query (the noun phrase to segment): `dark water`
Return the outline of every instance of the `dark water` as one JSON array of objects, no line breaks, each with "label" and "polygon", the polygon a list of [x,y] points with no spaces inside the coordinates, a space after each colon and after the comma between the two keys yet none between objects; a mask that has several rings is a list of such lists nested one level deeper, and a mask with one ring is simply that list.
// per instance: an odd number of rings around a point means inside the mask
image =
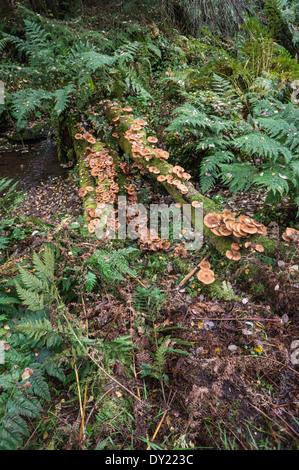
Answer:
[{"label": "dark water", "polygon": [[19,181],[18,189],[27,189],[33,186],[37,186],[46,181],[56,177],[67,177],[67,169],[62,167],[59,162],[56,148],[52,141],[49,139],[37,144],[27,152],[21,150],[7,151],[0,153],[0,178],[6,177],[15,181]]}]

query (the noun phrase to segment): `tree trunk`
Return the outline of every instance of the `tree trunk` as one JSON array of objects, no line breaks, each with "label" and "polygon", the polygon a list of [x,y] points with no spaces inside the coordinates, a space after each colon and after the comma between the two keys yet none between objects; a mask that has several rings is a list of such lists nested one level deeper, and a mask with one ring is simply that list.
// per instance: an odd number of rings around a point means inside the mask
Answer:
[{"label": "tree trunk", "polygon": [[[119,135],[119,144],[123,151],[135,161],[139,163],[146,169],[149,162],[142,158],[134,158],[132,151],[132,143],[125,137],[125,133],[134,122],[134,118],[126,115],[118,104],[112,104],[107,101],[102,102],[103,110],[109,122],[114,124],[117,123],[117,127],[116,131]],[[188,188],[188,193],[183,195],[177,187],[165,182],[160,182],[176,202],[183,204],[191,204],[194,200],[203,204],[203,209],[205,214],[213,212],[220,213],[219,207],[212,201],[208,198],[204,196],[196,190],[191,182],[183,180],[183,184]],[[231,244],[234,240],[230,237],[220,237],[211,232],[209,228],[204,225],[203,230],[204,237],[216,248],[218,252],[224,255],[227,250],[231,250]],[[254,235],[250,237],[250,241],[263,245],[266,254],[273,254],[276,249],[276,241],[261,235]],[[154,157],[150,161],[150,165],[154,166],[160,170],[161,174],[166,175],[170,173],[171,165]],[[152,150],[147,141],[144,129],[137,132],[143,134],[142,141],[145,147]],[[192,219],[194,224],[195,209],[192,209]],[[155,177],[151,172],[148,176]],[[117,122],[112,120],[118,118]],[[283,243],[281,247],[283,250]]]}]

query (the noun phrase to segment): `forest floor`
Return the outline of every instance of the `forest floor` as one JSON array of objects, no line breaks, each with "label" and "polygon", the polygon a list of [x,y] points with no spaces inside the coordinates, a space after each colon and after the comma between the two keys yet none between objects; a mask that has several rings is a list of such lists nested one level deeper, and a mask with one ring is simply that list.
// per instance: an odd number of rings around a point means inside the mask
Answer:
[{"label": "forest floor", "polygon": [[[222,271],[222,280],[229,280],[236,294],[241,296],[241,302],[212,300],[202,292],[193,276],[184,288],[177,290],[178,281],[204,256],[200,253],[188,254],[187,264],[178,266],[173,244],[168,253],[163,252],[144,254],[141,262],[145,265],[139,280],[147,286],[150,278],[168,297],[167,303],[159,313],[155,327],[189,344],[188,356],[168,355],[164,368],[164,399],[156,379],[150,379],[144,392],[144,379],[137,375],[130,379],[122,363],[116,363],[113,372],[115,377],[130,390],[137,391],[141,401],[133,403],[132,418],[119,419],[117,411],[122,415],[126,400],[125,392],[112,382],[106,390],[116,407],[104,418],[97,436],[98,443],[110,436],[115,444],[125,448],[130,445],[135,449],[144,448],[143,436],[150,440],[159,426],[159,432],[153,441],[158,448],[233,449],[296,449],[298,444],[298,373],[295,366],[297,357],[293,342],[299,339],[298,316],[298,297],[295,284],[297,266],[294,258],[288,263],[270,259],[269,270],[260,281],[266,289],[260,296],[249,289],[253,279],[246,279],[246,268],[231,278],[229,272]],[[106,289],[100,294],[85,294],[83,304],[71,305],[83,322],[88,322],[89,337],[110,340],[130,334],[135,345],[134,358],[134,370],[141,370],[143,364],[152,362],[149,352],[154,353],[154,344],[138,323],[139,313],[134,307],[133,295],[138,284],[134,279],[129,279],[113,290]],[[73,245],[70,226],[82,217],[82,208],[78,196],[78,182],[72,170],[67,179],[58,178],[26,190],[24,201],[15,208],[13,215],[38,218],[48,225],[49,232],[38,231],[18,245],[18,254],[49,241],[49,235],[64,217],[69,217],[61,238],[66,249],[61,252],[62,264],[67,265],[74,262],[69,252]],[[77,404],[72,393],[57,383],[57,397],[52,404],[55,408],[57,423],[54,438],[45,431],[43,435],[43,447],[69,449],[88,444],[78,443],[77,423],[79,418]],[[139,180],[141,194],[146,193],[146,203],[172,202],[170,196],[162,191],[154,191],[150,181]],[[77,237],[76,246],[87,245],[82,257],[91,256],[96,249],[102,246],[102,242]],[[256,213],[263,196],[257,193],[251,195],[252,211]],[[248,193],[237,200],[231,199],[239,207],[248,206]],[[43,415],[42,428],[48,429],[47,424],[53,417],[50,412]],[[90,424],[94,419],[92,413],[94,403],[92,398],[86,409],[91,413]],[[40,447],[39,439],[31,439],[30,448]],[[278,239],[277,222],[271,235]],[[70,427],[65,423],[72,423],[74,432],[69,433]],[[223,263],[220,258],[217,262],[220,268]],[[293,279],[290,287],[290,275]]]},{"label": "forest floor", "polygon": [[[56,251],[57,259],[55,277],[72,324],[85,329],[87,340],[98,340],[110,347],[121,338],[130,336],[133,344],[129,356],[108,362],[109,375],[101,374],[86,357],[78,360],[61,355],[68,366],[65,383],[54,376],[47,376],[52,400],[45,400],[40,419],[29,419],[29,431],[21,447],[27,449],[71,450],[76,449],[143,450],[205,449],[212,450],[294,450],[299,448],[299,396],[298,392],[299,334],[299,260],[295,250],[286,250],[283,260],[278,248],[271,256],[257,254],[254,262],[260,267],[255,277],[250,272],[252,257],[240,267],[217,253],[207,240],[199,251],[189,251],[187,257],[180,257],[175,250],[182,243],[173,241],[167,251],[140,251],[138,243],[126,242],[123,246],[137,248],[137,257],[130,259],[130,267],[135,274],[122,281],[106,282],[98,275],[95,290],[86,288],[88,275],[92,257],[100,250],[113,252],[118,242],[103,242],[87,232],[81,197],[77,196],[80,184],[77,165],[60,174],[23,190],[23,201],[18,203],[9,214],[14,223],[14,243],[5,247],[5,261],[1,282],[8,294],[12,292],[16,259],[32,269],[30,255],[50,243]],[[286,197],[278,205],[264,204],[266,193],[255,188],[235,195],[222,186],[217,186],[205,194],[222,208],[256,217],[267,225],[269,237],[281,243],[281,233],[295,219],[294,208]],[[217,279],[227,286],[227,300],[213,299],[194,275],[181,289],[177,285],[208,253]],[[164,133],[177,102],[165,99],[150,105],[139,104],[138,114],[157,126],[155,132],[163,149],[168,147]],[[146,205],[173,202],[171,196],[148,179],[134,173],[132,180],[137,189],[138,201]],[[90,17],[85,18],[84,28],[96,31],[108,25],[122,32],[122,22],[131,21],[130,16],[117,17],[108,7],[99,16],[97,8],[91,9]],[[141,285],[149,292],[158,288],[166,299],[160,309],[154,311],[151,303],[143,311],[136,301],[136,292]],[[52,330],[57,326],[58,308],[50,308]],[[35,348],[34,352],[37,363],[43,354],[42,348]],[[168,350],[158,357],[158,345],[167,345]],[[196,177],[191,177],[195,187],[200,188]],[[29,311],[22,305],[22,314]],[[6,216],[0,213],[0,221]]]}]

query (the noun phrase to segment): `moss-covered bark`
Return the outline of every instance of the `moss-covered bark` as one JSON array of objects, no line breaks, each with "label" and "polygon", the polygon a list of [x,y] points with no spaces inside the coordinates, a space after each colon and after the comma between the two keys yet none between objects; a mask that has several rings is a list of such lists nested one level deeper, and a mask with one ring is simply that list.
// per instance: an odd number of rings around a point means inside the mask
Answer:
[{"label": "moss-covered bark", "polygon": [[[109,102],[103,102],[103,109],[108,120],[112,123],[114,118],[118,117],[117,126],[117,132],[120,136],[119,140],[119,144],[123,151],[134,160],[141,164],[146,168],[148,162],[141,158],[135,159],[132,153],[132,143],[123,136],[134,122],[134,118],[126,115],[116,103],[112,106],[108,106]],[[176,201],[182,204],[189,203],[193,201],[197,201],[203,204],[204,213],[216,212],[220,212],[219,207],[209,198],[204,196],[196,190],[190,181],[181,180],[188,189],[188,193],[183,195],[178,188],[166,182],[160,182],[173,198]],[[219,253],[224,254],[227,250],[231,250],[232,237],[220,237],[212,233],[210,229],[204,225],[203,230],[204,237],[216,248]],[[275,241],[260,235],[250,237],[250,241],[255,241],[264,246],[266,254],[274,254],[276,247]],[[165,175],[169,174],[172,166],[165,161],[162,161],[157,158],[152,158],[149,163],[158,168],[161,174]],[[148,144],[145,130],[141,130],[137,132],[143,135],[142,140],[145,147],[151,150],[153,148]],[[192,217],[194,222],[195,211],[192,208]],[[149,176],[155,177],[150,172]]]}]

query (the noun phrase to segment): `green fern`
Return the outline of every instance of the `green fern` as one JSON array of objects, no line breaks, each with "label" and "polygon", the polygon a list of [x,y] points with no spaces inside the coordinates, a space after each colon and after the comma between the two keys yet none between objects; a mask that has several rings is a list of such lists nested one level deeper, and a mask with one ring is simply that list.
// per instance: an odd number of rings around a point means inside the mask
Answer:
[{"label": "green fern", "polygon": [[161,291],[161,289],[152,287],[150,288],[146,288],[139,286],[137,286],[136,292],[133,296],[135,304],[135,308],[139,311],[145,313],[149,313],[152,315],[157,315],[161,310],[167,299],[167,294]]},{"label": "green fern", "polygon": [[123,276],[129,276],[136,277],[135,271],[130,268],[128,259],[133,253],[135,254],[138,250],[132,247],[124,248],[118,251],[112,250],[108,252],[102,250],[98,250],[89,260],[88,263],[96,267],[104,281],[105,282],[123,281],[126,278]]},{"label": "green fern", "polygon": [[92,292],[92,291],[95,287],[97,282],[97,278],[96,274],[90,271],[86,274],[85,281],[85,288],[87,292]]},{"label": "green fern", "polygon": [[61,344],[61,337],[59,333],[53,327],[48,319],[44,318],[45,319],[37,319],[25,321],[22,321],[15,326],[15,330],[25,335],[30,339],[37,341],[42,345],[46,345],[48,347],[52,347]]},{"label": "green fern", "polygon": [[29,435],[29,431],[27,423],[24,418],[35,418],[39,417],[42,411],[42,406],[36,397],[29,394],[28,395],[20,389],[16,388],[3,393],[0,397],[0,449],[5,450],[15,450],[21,447],[23,439],[23,437]]},{"label": "green fern", "polygon": [[25,305],[27,305],[30,310],[35,311],[43,309],[45,305],[45,302],[53,301],[55,297],[54,279],[55,261],[54,253],[49,246],[45,246],[44,250],[40,257],[33,251],[33,266],[35,270],[35,274],[34,275],[29,271],[21,267],[19,268],[21,285],[17,280],[15,283],[17,294]]}]

